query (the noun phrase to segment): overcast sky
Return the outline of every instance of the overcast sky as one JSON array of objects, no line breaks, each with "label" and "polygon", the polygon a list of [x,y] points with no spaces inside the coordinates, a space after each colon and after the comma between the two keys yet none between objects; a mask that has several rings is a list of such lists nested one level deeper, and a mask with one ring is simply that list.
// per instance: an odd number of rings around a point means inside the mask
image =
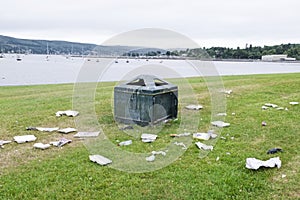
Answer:
[{"label": "overcast sky", "polygon": [[174,0],[72,0],[2,0],[0,8],[0,35],[31,39],[64,40],[78,42],[101,44],[112,37],[123,32],[144,28],[159,28],[168,29],[183,34],[195,41],[202,47],[220,46],[245,48],[246,43],[258,46],[286,43],[300,43],[300,0],[294,0]]}]

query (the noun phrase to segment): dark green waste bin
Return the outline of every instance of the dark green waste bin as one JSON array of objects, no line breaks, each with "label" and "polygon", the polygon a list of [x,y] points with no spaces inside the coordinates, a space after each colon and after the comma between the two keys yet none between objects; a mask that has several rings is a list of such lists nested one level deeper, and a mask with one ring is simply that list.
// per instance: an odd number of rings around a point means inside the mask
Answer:
[{"label": "dark green waste bin", "polygon": [[137,124],[142,126],[147,125],[152,125],[167,119],[173,118],[177,118],[178,104],[178,87],[166,81],[151,75],[141,75],[131,80],[119,85],[114,88],[114,117],[117,122],[128,124]]}]

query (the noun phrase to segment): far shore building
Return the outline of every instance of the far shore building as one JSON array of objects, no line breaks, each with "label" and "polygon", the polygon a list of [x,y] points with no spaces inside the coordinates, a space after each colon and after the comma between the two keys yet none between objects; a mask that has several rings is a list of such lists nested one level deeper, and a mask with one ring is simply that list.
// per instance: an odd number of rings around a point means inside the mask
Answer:
[{"label": "far shore building", "polygon": [[264,61],[295,61],[296,59],[297,58],[287,57],[287,55],[281,54],[276,54],[274,55],[266,55],[262,56],[261,60]]}]

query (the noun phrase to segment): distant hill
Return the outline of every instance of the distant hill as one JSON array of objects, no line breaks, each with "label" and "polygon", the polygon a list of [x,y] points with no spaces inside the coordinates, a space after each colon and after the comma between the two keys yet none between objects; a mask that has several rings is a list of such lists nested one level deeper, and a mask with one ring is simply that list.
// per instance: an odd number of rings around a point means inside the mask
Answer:
[{"label": "distant hill", "polygon": [[99,55],[121,55],[133,49],[135,49],[138,47],[118,46],[106,46],[86,43],[82,43],[63,41],[40,40],[22,39],[0,35],[0,53],[21,53],[44,54],[56,54],[79,55],[91,55],[95,54]]}]

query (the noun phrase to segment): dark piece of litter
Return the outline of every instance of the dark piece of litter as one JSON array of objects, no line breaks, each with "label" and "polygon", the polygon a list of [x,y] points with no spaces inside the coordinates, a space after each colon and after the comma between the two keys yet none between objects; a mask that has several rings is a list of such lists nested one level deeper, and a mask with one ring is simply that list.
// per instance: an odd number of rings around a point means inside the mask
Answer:
[{"label": "dark piece of litter", "polygon": [[273,148],[269,150],[268,150],[267,154],[273,154],[278,152],[282,152],[284,151],[280,148]]}]

